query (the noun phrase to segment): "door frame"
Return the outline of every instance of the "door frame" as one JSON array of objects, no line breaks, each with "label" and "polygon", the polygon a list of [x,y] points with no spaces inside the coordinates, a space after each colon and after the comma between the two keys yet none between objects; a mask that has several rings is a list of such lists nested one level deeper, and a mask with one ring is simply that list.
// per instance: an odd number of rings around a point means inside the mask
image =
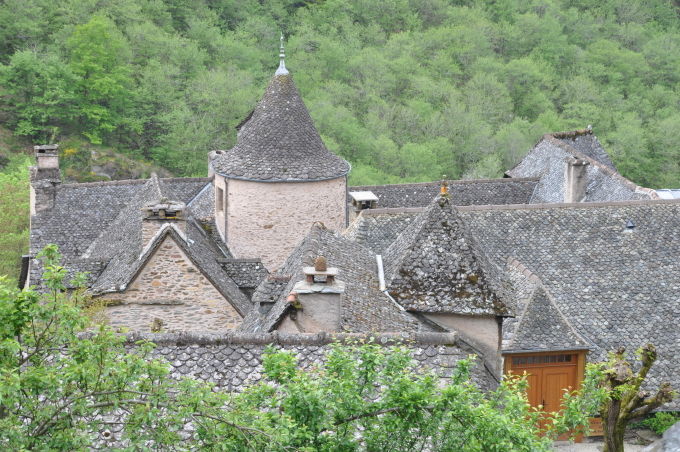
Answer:
[{"label": "door frame", "polygon": [[[576,355],[575,371],[575,385],[574,390],[579,390],[585,376],[585,371],[586,355],[590,350],[555,350],[553,351],[527,352],[505,352],[502,354],[503,360],[503,375],[509,375],[512,367],[512,359],[519,357],[538,357],[556,355]],[[548,363],[536,364],[536,368],[556,367],[565,363]],[[580,434],[575,440],[575,442],[582,442],[582,437]],[[590,436],[593,436],[592,431]]]}]

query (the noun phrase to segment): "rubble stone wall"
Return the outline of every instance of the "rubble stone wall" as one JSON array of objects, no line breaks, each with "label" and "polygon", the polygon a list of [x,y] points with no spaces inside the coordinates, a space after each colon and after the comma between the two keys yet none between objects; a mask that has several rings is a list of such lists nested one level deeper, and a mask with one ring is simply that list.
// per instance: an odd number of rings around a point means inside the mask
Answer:
[{"label": "rubble stone wall", "polygon": [[112,305],[106,307],[105,312],[112,326],[127,328],[132,331],[151,331],[151,325],[155,318],[162,320],[162,331],[205,331],[220,332],[237,327],[242,323],[242,318],[226,299],[198,269],[177,244],[172,237],[166,237],[145,266],[126,290],[122,293],[108,294],[101,298],[112,302]]}]

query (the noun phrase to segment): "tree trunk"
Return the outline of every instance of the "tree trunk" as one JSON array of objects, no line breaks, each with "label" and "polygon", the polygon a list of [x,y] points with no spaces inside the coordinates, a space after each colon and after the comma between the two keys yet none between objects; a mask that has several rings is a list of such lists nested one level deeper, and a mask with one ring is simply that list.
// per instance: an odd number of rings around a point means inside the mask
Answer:
[{"label": "tree trunk", "polygon": [[621,399],[612,399],[607,404],[602,413],[603,422],[604,444],[603,452],[624,452],[624,448],[623,445],[626,422],[621,419]]}]

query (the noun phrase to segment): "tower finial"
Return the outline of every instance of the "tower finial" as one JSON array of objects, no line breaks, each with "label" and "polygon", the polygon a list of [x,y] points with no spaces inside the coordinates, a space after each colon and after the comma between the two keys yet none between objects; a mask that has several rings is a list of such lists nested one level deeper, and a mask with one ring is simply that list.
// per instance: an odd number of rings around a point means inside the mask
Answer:
[{"label": "tower finial", "polygon": [[283,33],[281,33],[280,40],[280,52],[279,56],[280,58],[280,63],[278,68],[275,73],[275,75],[285,75],[289,74],[289,73],[285,66],[285,61],[284,42],[284,38]]}]

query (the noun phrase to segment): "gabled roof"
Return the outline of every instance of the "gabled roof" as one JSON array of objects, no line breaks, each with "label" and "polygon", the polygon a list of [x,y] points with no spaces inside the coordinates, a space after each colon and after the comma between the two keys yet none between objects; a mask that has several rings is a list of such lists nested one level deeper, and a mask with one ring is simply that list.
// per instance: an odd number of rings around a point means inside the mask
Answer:
[{"label": "gabled roof", "polygon": [[586,202],[600,202],[642,199],[658,199],[659,197],[654,190],[638,186],[618,173],[590,129],[575,131],[546,134],[515,167],[505,173],[512,178],[525,178],[529,177],[540,178],[530,199],[532,203],[564,203],[565,187],[565,164],[567,157],[576,157],[589,163],[587,170]]},{"label": "gabled roof", "polygon": [[264,95],[246,121],[240,126],[236,145],[229,151],[217,151],[211,164],[216,172],[226,177],[231,178],[269,182],[282,181],[308,181],[332,179],[345,176],[350,170],[349,163],[332,153],[326,148],[290,75],[281,73],[272,78]]},{"label": "gabled roof", "polygon": [[326,257],[329,266],[338,268],[339,272],[337,279],[345,282],[342,311],[342,331],[357,332],[381,331],[386,332],[410,332],[427,328],[411,315],[403,310],[379,289],[376,258],[374,253],[358,244],[346,239],[317,223],[312,228],[309,234],[293,252],[278,272],[261,283],[253,296],[253,301],[264,300],[277,300],[269,313],[262,317],[254,310],[244,322],[243,330],[253,332],[268,332],[275,328],[287,312],[288,304],[285,298],[292,290],[295,283],[304,279],[303,267],[313,265],[313,260],[320,255]]},{"label": "gabled roof", "polygon": [[411,222],[422,212],[423,208],[405,208],[379,209],[368,209],[361,211],[360,215],[353,221],[343,234],[347,238],[356,242],[378,254],[382,255]]},{"label": "gabled roof", "polygon": [[[127,212],[141,225],[140,210],[144,199],[151,199],[151,193],[163,186],[169,198],[188,204],[212,181],[208,178],[168,178],[156,180],[129,180],[56,185],[54,208],[37,213],[31,220],[29,255],[34,256],[46,245],[52,243],[58,245],[67,269],[72,272],[85,271],[91,272],[91,278],[95,279],[114,254],[121,250],[121,243],[139,245],[141,227],[134,231],[134,225],[120,213]],[[41,264],[35,259],[31,265],[30,284],[40,284]]]},{"label": "gabled roof", "polygon": [[502,352],[507,353],[546,351],[577,350],[589,349],[590,345],[573,327],[561,312],[543,286],[539,285],[534,291],[518,321],[511,339]]},{"label": "gabled roof", "polygon": [[560,132],[549,134],[554,138],[559,140],[571,147],[575,149],[580,153],[616,172],[616,167],[596,136],[592,133],[592,129],[584,129],[580,130],[567,132]]},{"label": "gabled roof", "polygon": [[393,298],[408,310],[424,312],[437,312],[470,315],[478,314],[489,315],[507,315],[508,311],[503,303],[498,299],[492,286],[491,273],[494,269],[472,239],[451,201],[445,197],[439,197],[407,227],[385,253],[386,276],[388,291]]},{"label": "gabled roof", "polygon": [[[486,205],[509,204],[524,204],[530,201],[534,188],[538,182],[538,178],[517,178],[489,179],[447,181],[452,202],[456,205]],[[428,206],[440,191],[441,181],[399,184],[392,184],[373,186],[355,186],[349,187],[349,191],[370,191],[378,197],[378,208],[415,208]]]},{"label": "gabled roof", "polygon": [[216,247],[211,245],[206,232],[194,220],[187,220],[185,232],[180,231],[174,223],[165,223],[139,253],[136,259],[131,260],[128,253],[116,255],[111,261],[91,288],[93,294],[98,295],[109,292],[124,291],[134,280],[139,273],[149,261],[156,250],[167,237],[171,237],[199,270],[232,305],[244,317],[250,309],[250,303],[238,286],[223,270],[218,261],[223,255]]}]

